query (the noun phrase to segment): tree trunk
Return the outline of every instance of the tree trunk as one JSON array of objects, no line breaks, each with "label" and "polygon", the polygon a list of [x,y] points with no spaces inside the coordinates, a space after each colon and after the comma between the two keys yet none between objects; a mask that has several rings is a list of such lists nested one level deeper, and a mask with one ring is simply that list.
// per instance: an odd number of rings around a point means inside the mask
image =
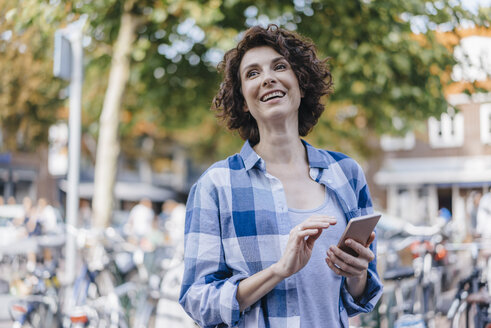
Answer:
[{"label": "tree trunk", "polygon": [[103,228],[109,226],[114,202],[113,192],[117,171],[117,163],[120,147],[118,135],[118,129],[120,118],[120,110],[125,87],[129,78],[130,64],[130,57],[135,36],[135,32],[138,21],[137,17],[126,10],[121,18],[121,23],[112,58],[108,87],[106,92],[101,115],[95,167],[94,189],[93,202],[93,226],[97,228]]}]

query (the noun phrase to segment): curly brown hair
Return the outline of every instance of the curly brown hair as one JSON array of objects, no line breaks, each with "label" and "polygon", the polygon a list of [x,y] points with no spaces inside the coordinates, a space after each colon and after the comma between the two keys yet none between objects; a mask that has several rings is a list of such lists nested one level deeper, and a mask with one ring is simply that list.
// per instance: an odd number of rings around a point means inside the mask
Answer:
[{"label": "curly brown hair", "polygon": [[244,106],[244,98],[241,91],[241,81],[239,69],[244,54],[250,49],[262,46],[269,46],[284,57],[290,64],[298,80],[300,89],[304,94],[299,107],[299,136],[306,136],[312,129],[317,122],[325,107],[320,101],[321,97],[332,93],[332,77],[327,65],[327,59],[321,60],[317,58],[315,46],[311,40],[293,32],[280,28],[276,25],[271,24],[266,28],[257,25],[245,31],[243,38],[236,47],[226,52],[223,60],[218,66],[218,70],[225,75],[217,94],[213,100],[212,107],[218,118],[222,119],[230,130],[238,130],[240,136],[254,145],[258,143],[260,139],[257,123],[250,113],[243,110]]}]

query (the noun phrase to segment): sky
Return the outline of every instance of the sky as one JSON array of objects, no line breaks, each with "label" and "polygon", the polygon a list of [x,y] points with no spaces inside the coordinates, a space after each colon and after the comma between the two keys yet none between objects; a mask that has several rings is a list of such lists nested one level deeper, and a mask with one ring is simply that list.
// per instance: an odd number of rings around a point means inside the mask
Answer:
[{"label": "sky", "polygon": [[491,5],[491,0],[461,0],[462,7],[463,7],[466,9],[475,13],[478,7],[478,6],[485,7],[490,7]]},{"label": "sky", "polygon": [[[465,80],[469,81],[480,80],[484,80],[489,76],[491,76],[491,63],[489,59],[491,56],[491,38],[487,37],[472,36],[462,40],[460,46],[455,49],[455,57],[461,64],[454,67],[452,75],[453,80]],[[475,13],[478,7],[491,7],[491,0],[461,0],[462,6],[468,10]]]}]

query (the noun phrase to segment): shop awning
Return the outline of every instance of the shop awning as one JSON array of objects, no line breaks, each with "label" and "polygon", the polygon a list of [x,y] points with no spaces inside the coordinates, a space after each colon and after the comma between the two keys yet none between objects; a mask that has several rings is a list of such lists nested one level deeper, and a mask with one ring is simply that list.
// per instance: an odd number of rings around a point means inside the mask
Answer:
[{"label": "shop awning", "polygon": [[[159,202],[174,198],[176,197],[176,192],[167,188],[155,186],[147,183],[137,182],[125,182],[119,181],[115,183],[114,192],[115,199],[129,201],[138,201],[144,198],[148,198],[152,201]],[[81,182],[79,185],[79,198],[92,199],[94,191],[94,186],[93,182]],[[67,190],[67,180],[61,180],[59,184],[60,189],[66,192]]]},{"label": "shop awning", "polygon": [[444,157],[422,158],[393,158],[385,160],[380,170],[375,174],[374,179],[378,185],[394,185],[449,184],[470,185],[477,184],[491,184],[491,156],[468,156],[466,157]]}]

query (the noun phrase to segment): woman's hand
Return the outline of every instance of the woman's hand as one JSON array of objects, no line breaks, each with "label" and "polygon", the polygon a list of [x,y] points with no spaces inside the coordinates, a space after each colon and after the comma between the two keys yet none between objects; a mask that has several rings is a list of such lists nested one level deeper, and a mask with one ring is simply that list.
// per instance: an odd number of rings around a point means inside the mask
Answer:
[{"label": "woman's hand", "polygon": [[328,216],[312,216],[291,230],[286,248],[282,257],[278,262],[273,265],[275,273],[283,278],[289,277],[303,268],[308,262],[311,256],[315,241],[319,238],[322,233],[323,229],[327,229],[331,225],[336,224],[336,219]]},{"label": "woman's hand", "polygon": [[366,284],[368,264],[373,260],[374,260],[375,256],[369,247],[375,238],[375,233],[372,232],[366,246],[352,239],[346,239],[346,245],[353,249],[358,254],[357,258],[343,251],[333,244],[327,252],[326,262],[328,265],[335,273],[346,277],[347,289],[353,297],[359,297],[363,292]]}]

